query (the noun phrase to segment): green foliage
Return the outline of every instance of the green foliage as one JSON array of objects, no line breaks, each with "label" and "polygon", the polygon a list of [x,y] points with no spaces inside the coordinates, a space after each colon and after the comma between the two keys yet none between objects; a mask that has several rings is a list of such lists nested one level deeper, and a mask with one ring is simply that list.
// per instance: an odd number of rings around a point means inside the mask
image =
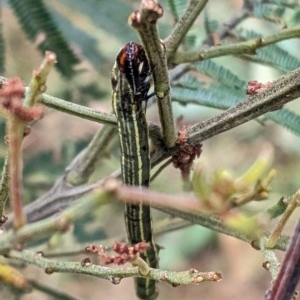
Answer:
[{"label": "green foliage", "polygon": [[[172,100],[184,105],[193,104],[219,109],[227,109],[246,99],[246,90],[247,82],[240,78],[228,69],[211,60],[195,63],[196,70],[214,79],[214,82],[210,83],[198,80],[196,77],[190,75],[186,75],[179,80],[172,88]],[[285,108],[278,111],[269,113],[265,115],[266,118],[271,120],[291,131],[293,133],[300,136],[300,116],[293,112]]]},{"label": "green foliage", "polygon": [[167,0],[167,3],[169,7],[171,13],[173,17],[175,22],[177,22],[184,11],[185,8],[187,3],[185,0]]},{"label": "green foliage", "polygon": [[289,21],[290,24],[295,25],[300,23],[300,10],[297,10],[291,17]]},{"label": "green foliage", "polygon": [[[272,44],[267,47],[263,48],[257,50],[255,56],[247,56],[247,59],[254,60],[258,62],[263,64],[267,64],[281,71],[286,72],[291,71],[299,67],[300,67],[300,60],[296,58],[289,53],[278,45]],[[258,38],[262,37],[262,35],[252,30],[241,30],[239,33],[245,40]]]},{"label": "green foliage", "polygon": [[40,33],[46,35],[38,45],[38,49],[43,53],[47,50],[55,52],[58,58],[58,62],[57,67],[64,76],[71,77],[74,73],[73,67],[80,61],[75,55],[53,20],[48,10],[45,6],[42,0],[29,0],[25,1],[13,0],[8,0],[23,29],[31,41],[35,41]]},{"label": "green foliage", "polygon": [[[88,0],[53,0],[49,1],[37,0],[8,0],[29,40],[35,43],[42,39],[38,46],[41,51],[52,50],[58,55],[58,68],[64,76],[71,77],[79,60],[73,52],[70,45],[76,49],[89,69],[95,70],[103,75],[100,81],[93,72],[86,72],[87,76],[79,84],[72,82],[63,85],[64,95],[68,100],[74,96],[83,99],[84,105],[89,105],[89,95],[96,99],[112,89],[109,83],[112,62],[119,45],[130,40],[138,40],[136,32],[127,25],[128,16],[138,4],[139,1],[118,0],[110,1]],[[183,105],[194,104],[224,110],[244,101],[247,97],[246,92],[247,82],[251,73],[239,75],[236,69],[252,65],[249,61],[270,66],[277,71],[288,72],[300,67],[300,59],[290,54],[285,44],[276,44],[257,50],[255,55],[244,55],[237,57],[206,60],[178,67],[185,69],[172,83],[171,95],[173,100]],[[52,152],[44,150],[36,150],[35,157],[27,157],[24,164],[25,199],[29,202],[44,194],[58,176],[64,172],[65,167],[86,145],[80,141],[75,144],[68,139],[81,139],[80,135],[69,135],[69,130],[80,130],[80,122],[71,128],[55,128],[64,139],[60,158],[55,160]],[[215,16],[213,9],[209,16],[205,9],[194,26],[189,30],[179,51],[208,51],[218,33],[222,34],[221,46],[227,43],[232,44],[262,37],[263,27],[259,27],[254,30],[243,29],[243,22],[233,25],[235,17],[241,15],[244,10],[233,14],[234,18],[227,18],[226,12]],[[182,259],[189,258],[207,245],[216,236],[213,231],[193,227],[163,239],[161,245],[166,246],[166,250],[160,253],[162,265],[172,266]],[[65,217],[59,218],[61,230],[68,229],[66,225],[76,219],[74,231],[68,234],[77,237],[77,242],[92,243],[124,229],[115,222],[119,216],[113,211],[113,222],[109,221],[110,226],[102,226],[102,218],[87,199],[86,211],[81,209],[76,212],[73,218]],[[251,166],[246,174],[233,181],[230,173],[225,170],[219,170],[213,178],[213,184],[208,184],[206,171],[196,177],[196,164],[194,164],[194,179],[200,179],[194,191],[198,188],[198,194],[208,200],[217,199],[223,189],[224,199],[231,199],[224,194],[233,191],[239,181],[244,181],[242,186],[249,186],[249,180],[256,174],[255,182],[246,196],[243,190],[234,190],[240,192],[239,196],[242,200],[250,196],[256,200],[255,188],[262,190],[260,169]],[[300,21],[299,0],[273,0],[261,1],[245,0],[243,9],[249,4],[249,11],[254,5],[254,12],[245,18],[254,17],[260,20],[270,30],[275,28],[274,33],[279,32],[283,24],[295,24]],[[214,230],[233,235],[225,226],[229,224],[233,226],[234,232],[252,234],[257,232],[263,215],[260,210],[259,219],[250,220],[241,214],[235,215],[238,209],[235,205],[233,214],[223,213],[220,220],[210,214],[203,217],[207,224],[214,224]],[[100,156],[105,159],[119,149],[91,143],[83,154],[92,156],[96,173],[84,177],[84,182],[93,182],[107,176],[109,167],[115,168],[115,163],[107,168],[100,161]],[[265,118],[278,123],[300,137],[300,115],[289,109],[283,109],[265,114]],[[164,18],[159,20],[159,26],[164,22],[169,24],[180,19],[187,5],[194,2],[183,0],[161,0],[169,5],[170,12],[165,11]],[[56,201],[52,206],[74,201],[72,191],[81,190],[69,184],[67,176],[63,176],[53,194]],[[197,210],[192,213],[183,211],[184,218],[194,221],[201,217]],[[0,32],[0,70],[3,65],[4,46],[2,34]],[[172,174],[168,191],[174,193],[173,187],[179,190],[179,184],[174,184]],[[239,142],[237,152],[246,159],[246,152]],[[65,171],[65,175],[81,160],[81,156]],[[46,139],[59,143],[58,138],[45,134]],[[222,155],[230,153],[225,147],[217,147],[213,148],[220,148]],[[210,164],[210,168],[219,163],[217,157],[213,154],[214,162]],[[168,152],[162,148],[158,151],[168,156]],[[70,7],[74,12],[74,16],[68,15]],[[242,161],[234,157],[236,166]],[[111,106],[100,106],[109,111]],[[228,28],[222,24],[229,24],[230,31],[226,32]],[[207,201],[210,207],[214,207],[213,202]],[[118,282],[119,277],[114,277],[112,281]],[[4,137],[3,123],[0,127]],[[99,191],[93,189],[92,196]],[[185,129],[181,138],[184,142]],[[171,118],[166,123],[174,123]],[[255,166],[263,167],[261,162]],[[78,164],[79,168],[88,166]],[[248,238],[236,236],[247,241]],[[69,243],[66,248],[73,249]],[[107,214],[107,218],[111,218],[112,214]],[[211,210],[214,215],[218,210]],[[93,156],[97,151],[97,159]],[[83,190],[88,186],[82,185]],[[177,242],[184,239],[184,243]]]},{"label": "green foliage", "polygon": [[222,109],[226,109],[236,104],[240,101],[245,98],[241,95],[239,91],[230,88],[225,85],[221,85],[217,83],[207,84],[203,82],[198,82],[198,85],[192,88],[184,83],[190,80],[191,76],[185,76],[182,81],[179,82],[179,86],[172,87],[172,100],[178,102],[183,105],[195,104],[213,108]]},{"label": "green foliage", "polygon": [[300,134],[300,116],[288,109],[284,108],[279,111],[271,112],[267,114],[266,115],[267,118],[283,126],[288,129],[293,133],[299,136]]},{"label": "green foliage", "polygon": [[113,38],[120,38],[123,44],[129,40],[137,39],[134,31],[129,29],[131,28],[127,24],[128,17],[132,10],[132,4],[127,5],[127,4],[120,0],[108,1],[89,0],[88,2],[80,0],[64,0],[63,4],[70,7],[78,12],[84,16],[88,16],[88,19],[101,31],[106,31],[107,35],[106,40],[102,40],[103,43],[108,43],[110,36]]},{"label": "green foliage", "polygon": [[210,19],[207,12],[205,10],[204,19],[204,26],[205,32],[207,36],[211,35],[212,33],[216,31],[219,26],[219,24],[217,20]]},{"label": "green foliage", "polygon": [[276,22],[282,18],[285,11],[285,9],[284,7],[280,5],[280,6],[272,4],[256,3],[255,2],[253,13],[254,16],[258,18],[263,18],[269,21]]},{"label": "green foliage", "polygon": [[[300,8],[300,4],[298,0],[272,0],[268,1],[268,2],[279,5],[280,6],[289,8],[293,9],[296,8]],[[261,3],[256,3],[256,5],[258,5]],[[265,2],[267,2],[266,0]]]},{"label": "green foliage", "polygon": [[228,69],[216,63],[212,60],[208,60],[200,62],[199,62],[195,64],[196,70],[204,74],[229,87],[242,88],[246,87],[245,86],[245,81],[242,80],[236,75]]},{"label": "green foliage", "polygon": [[96,69],[100,68],[101,64],[103,63],[104,57],[99,51],[98,47],[97,40],[93,37],[86,31],[82,30],[77,27],[69,20],[64,17],[56,11],[49,6],[49,11],[51,14],[55,23],[59,25],[60,29],[63,34],[68,40],[76,45],[80,50],[83,55],[88,54],[88,59],[93,65]]}]

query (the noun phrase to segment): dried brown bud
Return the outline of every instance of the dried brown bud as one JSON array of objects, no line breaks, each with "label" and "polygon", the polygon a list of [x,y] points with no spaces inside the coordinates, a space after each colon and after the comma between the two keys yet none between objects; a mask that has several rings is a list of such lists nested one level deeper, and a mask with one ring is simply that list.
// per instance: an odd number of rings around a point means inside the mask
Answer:
[{"label": "dried brown bud", "polygon": [[92,265],[92,263],[90,259],[91,258],[84,258],[81,262],[81,266],[87,266],[87,267]]},{"label": "dried brown bud", "polygon": [[266,261],[262,263],[262,267],[266,270],[269,270],[270,266],[270,262],[268,261]]},{"label": "dried brown bud", "polygon": [[44,252],[42,251],[37,251],[36,254],[41,257],[44,257]]},{"label": "dried brown bud", "polygon": [[8,219],[8,217],[4,215],[1,215],[0,218],[0,225],[4,224]]},{"label": "dried brown bud", "polygon": [[52,268],[52,267],[46,267],[45,269],[45,273],[49,275],[55,272],[54,271]]}]

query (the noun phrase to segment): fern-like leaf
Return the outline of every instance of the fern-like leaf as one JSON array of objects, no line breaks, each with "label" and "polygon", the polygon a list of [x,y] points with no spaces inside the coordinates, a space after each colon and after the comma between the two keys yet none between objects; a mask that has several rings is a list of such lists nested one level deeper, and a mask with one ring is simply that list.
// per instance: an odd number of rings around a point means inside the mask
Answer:
[{"label": "fern-like leaf", "polygon": [[9,3],[12,8],[28,38],[33,41],[37,38],[38,34],[44,34],[45,36],[42,42],[38,45],[38,49],[43,53],[47,50],[55,52],[58,58],[58,62],[57,67],[62,74],[67,77],[71,77],[74,73],[74,67],[80,60],[76,57],[53,20],[50,13],[45,6],[42,0],[29,0],[25,1],[13,0],[9,0]]},{"label": "fern-like leaf", "polygon": [[[129,5],[120,0],[108,1],[91,0],[87,1],[77,0],[64,0],[62,4],[72,8],[79,12],[84,16],[88,16],[88,19],[97,27],[102,31],[106,31],[108,36],[113,34],[113,38],[121,40],[121,43],[123,43],[136,39],[136,35],[134,31],[130,29],[127,23],[128,17],[132,11],[132,5]],[[105,42],[107,43],[107,39]]]},{"label": "fern-like leaf", "polygon": [[[281,71],[286,72],[294,70],[300,66],[300,60],[290,54],[285,50],[277,45],[273,44],[266,47],[256,50],[256,56],[247,56],[250,60],[254,60],[262,63],[267,64]],[[258,33],[254,31],[250,30],[241,30],[239,33],[245,40],[258,38],[263,36]]]},{"label": "fern-like leaf", "polygon": [[269,21],[278,23],[282,18],[284,13],[285,13],[286,8],[284,6],[272,4],[258,3],[258,2],[254,4],[253,9],[253,15],[258,18],[263,18]]},{"label": "fern-like leaf", "polygon": [[210,19],[208,15],[207,11],[204,11],[204,28],[207,36],[211,35],[216,31],[219,26],[219,24],[217,20]]},{"label": "fern-like leaf", "polygon": [[194,76],[186,75],[172,87],[171,94],[172,100],[177,102],[183,105],[195,104],[218,109],[226,109],[240,102],[246,97],[245,90],[227,86],[219,83],[213,83],[209,84],[199,81]]},{"label": "fern-like leaf", "polygon": [[291,26],[298,25],[300,22],[300,10],[298,11],[296,11],[291,17],[289,21],[289,24],[293,25]]},{"label": "fern-like leaf", "polygon": [[285,7],[292,9],[295,9],[300,8],[300,4],[298,0],[268,0],[263,2],[268,3],[276,4],[280,6]]},{"label": "fern-like leaf", "polygon": [[[246,93],[245,89],[232,87],[218,83],[213,83],[209,84],[199,81],[194,77],[186,74],[182,79],[173,86],[171,91],[172,99],[182,105],[194,104],[224,110],[233,106],[246,99]],[[285,128],[289,130],[296,135],[300,137],[300,116],[289,110],[284,108],[275,112],[271,112],[264,115],[267,118],[273,121]],[[244,86],[247,84],[244,81]]]},{"label": "fern-like leaf", "polygon": [[206,61],[202,61],[195,64],[196,70],[204,74],[229,87],[235,87],[241,89],[245,88],[245,81],[242,80],[236,75],[229,70],[211,60],[204,60]]},{"label": "fern-like leaf", "polygon": [[83,55],[86,55],[86,58],[89,60],[96,70],[100,70],[103,62],[104,58],[99,51],[98,46],[98,41],[87,32],[82,30],[78,28],[68,20],[62,16],[57,12],[50,7],[49,6],[49,11],[50,11],[56,24],[60,27],[62,32],[66,38],[78,47]]},{"label": "fern-like leaf", "polygon": [[177,22],[178,21],[180,17],[183,13],[187,4],[187,1],[185,0],[167,0],[168,5],[170,9],[170,10],[175,22]]},{"label": "fern-like leaf", "polygon": [[298,136],[300,136],[300,116],[290,110],[285,108],[278,111],[267,113],[266,116],[269,119],[283,126],[289,130],[293,133]]}]

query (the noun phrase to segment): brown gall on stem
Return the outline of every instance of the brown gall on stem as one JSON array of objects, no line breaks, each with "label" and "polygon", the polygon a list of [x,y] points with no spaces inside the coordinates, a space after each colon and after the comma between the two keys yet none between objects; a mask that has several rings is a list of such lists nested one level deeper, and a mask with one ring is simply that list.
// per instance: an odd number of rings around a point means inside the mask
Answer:
[{"label": "brown gall on stem", "polygon": [[112,277],[110,281],[112,282],[112,284],[116,285],[120,284],[121,280],[121,278],[119,277]]},{"label": "brown gall on stem", "polygon": [[252,240],[250,244],[255,250],[261,250],[259,243],[259,241],[257,240]]},{"label": "brown gall on stem", "polygon": [[181,285],[178,283],[172,283],[172,285],[171,283],[172,287],[177,287]]},{"label": "brown gall on stem", "polygon": [[266,261],[262,263],[262,267],[266,270],[268,271],[270,268],[270,262],[268,261]]},{"label": "brown gall on stem", "polygon": [[0,218],[0,226],[1,226],[6,223],[6,222],[8,219],[8,217],[4,215],[1,215]]},{"label": "brown gall on stem", "polygon": [[45,273],[49,275],[53,274],[54,272],[53,268],[51,267],[46,267],[45,269]]},{"label": "brown gall on stem", "polygon": [[44,252],[42,251],[37,251],[36,254],[41,257],[44,257]]},{"label": "brown gall on stem", "polygon": [[81,266],[85,266],[88,267],[92,265],[92,263],[90,259],[91,258],[84,258],[81,262]]}]

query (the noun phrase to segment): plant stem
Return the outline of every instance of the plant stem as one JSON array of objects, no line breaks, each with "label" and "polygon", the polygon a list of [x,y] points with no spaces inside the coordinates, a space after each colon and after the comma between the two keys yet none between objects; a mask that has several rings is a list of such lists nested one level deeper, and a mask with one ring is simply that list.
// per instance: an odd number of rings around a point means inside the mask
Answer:
[{"label": "plant stem", "polygon": [[79,201],[72,206],[65,210],[58,216],[46,219],[41,221],[26,225],[19,229],[18,231],[10,230],[1,236],[0,245],[0,253],[6,252],[7,250],[12,248],[13,245],[19,244],[23,245],[24,243],[32,241],[58,231],[66,231],[71,223],[85,215],[91,212],[96,208],[112,200],[112,196],[110,192],[108,192],[103,189],[95,187],[91,192],[92,193],[86,195],[81,198],[81,201]]},{"label": "plant stem", "polygon": [[170,87],[167,64],[166,55],[159,38],[156,23],[163,13],[162,7],[154,0],[142,1],[141,9],[131,14],[129,18],[129,24],[135,28],[145,48],[149,60],[153,69],[154,86],[157,99],[158,108],[164,143],[166,148],[170,148],[175,145],[176,137],[176,133],[171,102],[169,91]]},{"label": "plant stem", "polygon": [[66,172],[65,181],[69,184],[76,186],[87,182],[94,171],[97,163],[100,159],[104,157],[105,153],[108,153],[111,143],[116,135],[117,131],[117,127],[108,126],[106,125],[97,132],[94,136],[92,140],[86,148],[82,151],[68,168]]},{"label": "plant stem", "polygon": [[189,141],[193,144],[201,142],[206,139],[233,128],[246,122],[256,118],[264,113],[282,108],[283,105],[299,97],[300,95],[300,68],[285,75],[274,81],[270,87],[264,91],[252,96],[248,97],[248,99],[225,111],[205,121],[196,124],[191,127],[188,132],[189,137]]},{"label": "plant stem", "polygon": [[44,269],[46,273],[51,274],[55,272],[85,274],[112,281],[112,282],[119,281],[124,278],[131,277],[147,278],[168,283],[174,285],[200,284],[200,283],[208,281],[217,282],[222,279],[222,275],[218,272],[211,271],[207,272],[200,272],[196,270],[183,271],[181,272],[171,271],[149,268],[149,273],[144,276],[141,275],[137,267],[129,267],[125,268],[117,267],[104,267],[97,265],[93,265],[87,266],[83,265],[79,262],[63,262],[50,260],[45,258],[40,255],[27,251],[18,252],[13,250],[9,252],[9,256]]},{"label": "plant stem", "polygon": [[294,26],[296,27],[283,29],[281,31],[263,38],[254,39],[230,45],[218,46],[214,46],[202,51],[198,52],[189,52],[181,53],[183,52],[178,52],[174,55],[174,59],[170,62],[172,66],[173,65],[178,65],[182,63],[195,62],[212,58],[217,57],[229,55],[236,55],[243,54],[241,55],[250,54],[255,54],[257,49],[262,48],[267,46],[284,40],[298,38],[300,37],[300,26]]},{"label": "plant stem", "polygon": [[266,248],[272,249],[276,243],[278,239],[278,238],[282,232],[285,225],[289,219],[291,215],[295,210],[296,208],[300,206],[300,190],[298,190],[294,196],[292,198],[290,202],[277,223],[275,228],[269,237],[265,245]]},{"label": "plant stem", "polygon": [[284,257],[277,277],[273,283],[271,289],[267,292],[266,296],[266,300],[282,300],[295,299],[292,297],[297,295],[296,289],[300,279],[300,222],[299,220],[295,229],[293,237]]},{"label": "plant stem", "polygon": [[[112,114],[105,113],[103,112],[97,111],[91,108],[67,101],[45,94],[39,96],[39,101],[48,107],[53,108],[59,111],[68,113],[69,114],[84,118],[84,119],[94,121],[100,123],[112,125],[116,125],[116,117]],[[28,88],[25,89],[28,91]]]},{"label": "plant stem", "polygon": [[262,251],[267,268],[270,272],[271,274],[272,280],[275,280],[278,274],[280,266],[280,264],[276,256],[274,251],[267,248],[266,247],[266,237],[263,237],[260,242],[260,247]]},{"label": "plant stem", "polygon": [[[237,238],[251,244],[255,241],[250,236],[227,225],[217,216],[212,214],[201,212],[201,200],[195,197],[188,196],[169,195],[157,192],[147,190],[143,190],[132,187],[122,186],[118,186],[116,190],[119,199],[123,201],[134,203],[141,199],[146,203],[157,209],[172,215],[202,226],[206,227],[215,231],[221,233]],[[287,236],[281,235],[279,239],[276,242],[276,249],[285,250],[289,239]],[[264,236],[269,236],[269,233],[265,233]]]},{"label": "plant stem", "polygon": [[[253,9],[253,2],[247,3],[244,0],[244,5],[241,10],[228,21],[226,23],[216,30],[216,34],[219,40],[220,39],[221,40],[228,36],[230,33],[234,28],[248,17],[249,17]],[[205,45],[212,45],[210,37],[209,37],[202,43]]]},{"label": "plant stem", "polygon": [[[83,118],[87,120],[93,121],[99,123],[116,126],[117,124],[116,118],[114,114],[102,112],[92,109],[91,108],[74,103],[65,100],[46,94],[41,94],[39,100],[40,102],[46,106],[65,113]],[[161,135],[160,129],[157,125],[152,123],[148,123],[149,130],[149,134],[151,138],[156,140],[162,138]],[[28,88],[25,89],[28,91]],[[1,76],[0,79],[1,81]]]},{"label": "plant stem", "polygon": [[31,79],[27,93],[24,101],[24,105],[29,107],[34,106],[37,102],[40,95],[41,94],[46,90],[46,81],[49,74],[51,70],[56,62],[56,56],[53,52],[47,51],[46,51],[44,60],[43,61],[39,68],[39,69],[33,71],[33,75]]},{"label": "plant stem", "polygon": [[196,19],[207,4],[208,0],[191,0],[188,4],[185,11],[181,17],[176,24],[174,29],[172,31],[171,35],[165,40],[165,44],[168,55],[168,59],[172,58],[174,54],[175,53],[185,37],[187,33],[195,21]]}]

